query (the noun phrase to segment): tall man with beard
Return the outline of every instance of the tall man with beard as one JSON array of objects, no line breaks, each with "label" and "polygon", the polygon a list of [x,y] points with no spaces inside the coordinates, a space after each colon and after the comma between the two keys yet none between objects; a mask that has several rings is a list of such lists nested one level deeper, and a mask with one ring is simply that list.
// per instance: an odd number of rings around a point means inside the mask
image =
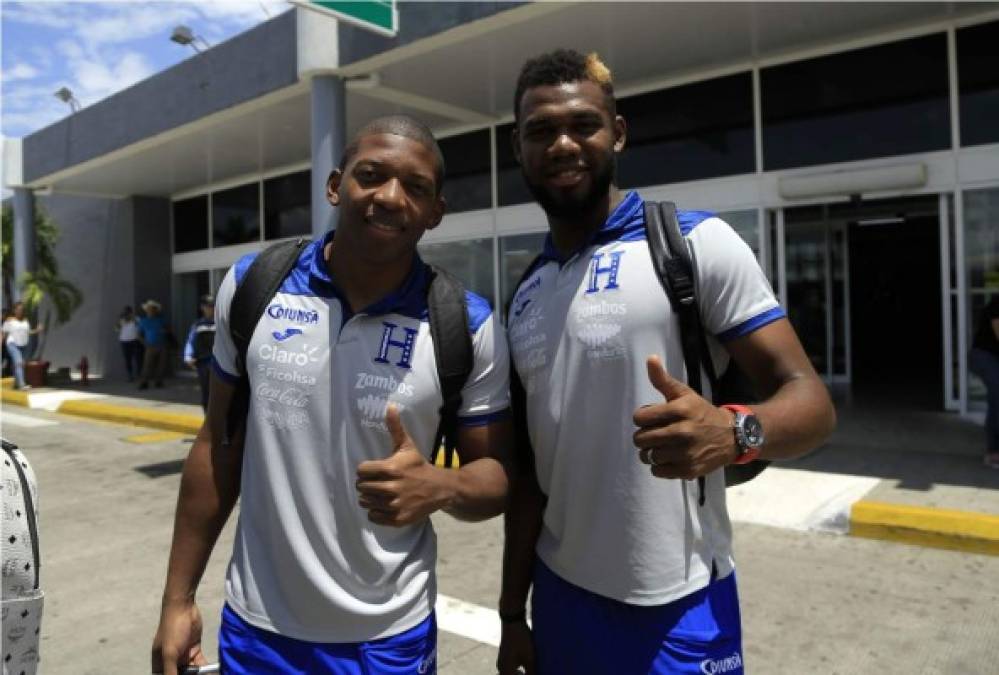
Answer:
[{"label": "tall man with beard", "polygon": [[428,463],[442,405],[426,295],[431,272],[415,252],[420,237],[441,222],[445,206],[441,193],[444,169],[440,148],[427,128],[412,118],[391,115],[366,124],[348,146],[340,166],[328,179],[328,199],[341,213],[337,230],[306,246],[259,320],[245,356],[251,394],[245,430],[230,446],[222,441],[227,413],[241,365],[230,332],[230,309],[236,286],[245,278],[253,256],[238,261],[218,290],[210,399],[206,419],[184,465],[160,623],[153,645],[152,670],[172,675],[188,663],[203,663],[200,614],[194,596],[213,546],[238,497],[242,500],[231,561],[228,568],[219,641],[222,672],[392,675],[436,672],[436,628],[434,615],[436,538],[428,516],[442,509],[464,520],[481,520],[501,513],[508,486],[501,455],[508,442],[508,360],[505,340],[485,299],[466,294],[474,364],[463,388],[457,439],[460,470],[440,469]]},{"label": "tall man with beard", "polygon": [[[680,212],[679,220],[694,261],[697,298],[717,373],[733,358],[766,397],[760,404],[717,407],[685,385],[686,375],[677,321],[653,267],[645,237],[643,201],[636,191],[621,192],[614,183],[614,156],[625,148],[626,121],[617,114],[610,72],[597,57],[559,49],[526,62],[515,90],[513,146],[528,186],[548,217],[550,232],[541,255],[513,296],[508,331],[513,362],[524,392],[522,448],[534,448],[510,489],[500,613],[504,626],[497,667],[501,672],[614,674],[743,672],[741,629],[723,471],[728,464],[759,458],[788,459],[818,445],[832,430],[835,414],[826,392],[749,249],[726,223],[707,212]],[[533,635],[526,622],[526,598],[532,586]]]}]

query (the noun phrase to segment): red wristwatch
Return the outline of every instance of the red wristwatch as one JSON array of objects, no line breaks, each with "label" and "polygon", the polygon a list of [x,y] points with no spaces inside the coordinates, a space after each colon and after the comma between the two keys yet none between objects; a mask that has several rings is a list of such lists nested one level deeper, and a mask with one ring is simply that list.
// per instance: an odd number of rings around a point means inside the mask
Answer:
[{"label": "red wristwatch", "polygon": [[758,418],[751,409],[746,406],[735,404],[726,404],[719,407],[732,411],[735,416],[733,425],[737,447],[739,454],[733,462],[735,464],[745,464],[757,459],[760,455],[765,438],[763,427]]}]

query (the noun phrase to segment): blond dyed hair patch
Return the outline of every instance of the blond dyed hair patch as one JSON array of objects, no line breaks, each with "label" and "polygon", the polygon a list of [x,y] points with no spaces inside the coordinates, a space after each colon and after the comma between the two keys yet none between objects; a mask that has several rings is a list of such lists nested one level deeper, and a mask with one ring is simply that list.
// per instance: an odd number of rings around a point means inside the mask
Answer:
[{"label": "blond dyed hair patch", "polygon": [[585,63],[585,71],[588,78],[594,82],[602,86],[611,86],[613,83],[611,70],[606,65],[600,58],[596,52],[591,52],[586,56]]}]

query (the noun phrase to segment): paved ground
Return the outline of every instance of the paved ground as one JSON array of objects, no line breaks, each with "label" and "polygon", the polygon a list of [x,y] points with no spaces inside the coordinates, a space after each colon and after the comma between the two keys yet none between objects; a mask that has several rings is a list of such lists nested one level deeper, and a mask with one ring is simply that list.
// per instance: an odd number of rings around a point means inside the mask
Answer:
[{"label": "paved ground", "polygon": [[[999,657],[999,558],[743,523],[736,526],[736,542],[743,607],[748,672],[770,674],[992,673]],[[47,596],[42,638],[43,674],[148,673],[148,650],[157,619],[181,461],[189,444],[182,438],[152,443],[133,443],[122,439],[146,433],[140,429],[76,419],[40,411],[4,408],[4,433],[25,446],[39,478],[41,491],[43,583]],[[444,675],[491,674],[495,655],[495,617],[489,613],[497,598],[501,543],[501,521],[469,526],[444,516],[436,519],[440,545],[440,593],[462,602],[471,619],[451,622],[464,637],[442,630],[440,638],[440,672]],[[232,536],[228,529],[206,573],[198,599],[206,614],[206,649],[213,654],[225,559]],[[479,621],[475,605],[493,622]]]},{"label": "paved ground", "polygon": [[[729,490],[729,508],[733,520],[803,530],[848,531],[865,536],[999,554],[999,471],[986,469],[980,461],[983,438],[982,425],[953,414],[890,406],[891,397],[853,399],[843,396],[837,402],[839,426],[827,445],[806,457],[774,466],[747,486]],[[23,393],[17,403],[56,410],[65,399],[99,396],[100,400],[62,403],[62,411],[72,405],[76,414],[113,420],[132,419],[133,423],[194,432],[200,424],[197,383],[192,376],[171,378],[166,388],[139,391],[130,383],[97,380],[86,387],[78,383],[64,383],[56,390],[33,390],[26,402]],[[8,401],[18,392],[2,392]]]}]

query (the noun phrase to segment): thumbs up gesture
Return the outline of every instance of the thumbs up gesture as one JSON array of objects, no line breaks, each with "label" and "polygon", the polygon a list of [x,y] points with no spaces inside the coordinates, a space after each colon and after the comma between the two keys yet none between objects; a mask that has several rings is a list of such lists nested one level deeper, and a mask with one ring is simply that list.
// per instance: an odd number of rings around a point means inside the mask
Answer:
[{"label": "thumbs up gesture", "polygon": [[386,459],[362,462],[358,465],[356,486],[359,505],[368,511],[368,519],[376,524],[399,527],[424,521],[431,513],[447,505],[450,497],[446,488],[446,477],[440,475],[441,471],[429,463],[416,447],[403,425],[399,410],[394,404],[388,404],[385,420],[392,442],[391,453]]},{"label": "thumbs up gesture", "polygon": [[650,356],[647,360],[648,377],[654,388],[663,395],[664,401],[639,408],[634,413],[634,423],[638,428],[633,437],[640,462],[651,466],[652,475],[661,478],[693,479],[707,474],[733,461],[738,455],[733,427],[733,415],[726,410],[716,407],[682,382],[669,375],[658,356]]}]

